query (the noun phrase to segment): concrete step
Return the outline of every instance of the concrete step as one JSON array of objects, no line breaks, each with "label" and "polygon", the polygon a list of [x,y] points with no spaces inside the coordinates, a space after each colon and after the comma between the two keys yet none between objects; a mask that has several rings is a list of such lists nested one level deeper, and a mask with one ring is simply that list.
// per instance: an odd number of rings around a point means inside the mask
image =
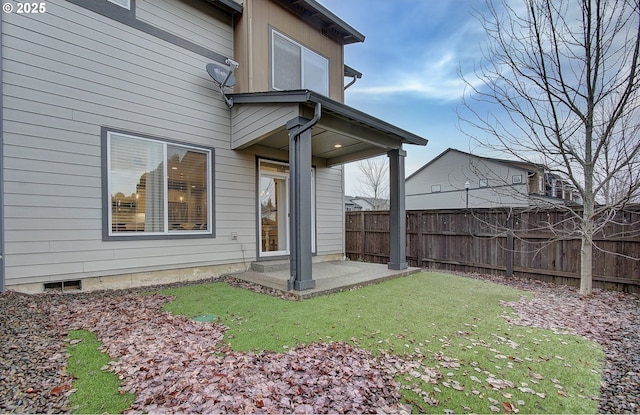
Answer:
[{"label": "concrete step", "polygon": [[288,259],[284,260],[264,261],[257,261],[251,263],[251,270],[255,272],[264,273],[277,271],[281,271],[289,269],[290,263]]}]

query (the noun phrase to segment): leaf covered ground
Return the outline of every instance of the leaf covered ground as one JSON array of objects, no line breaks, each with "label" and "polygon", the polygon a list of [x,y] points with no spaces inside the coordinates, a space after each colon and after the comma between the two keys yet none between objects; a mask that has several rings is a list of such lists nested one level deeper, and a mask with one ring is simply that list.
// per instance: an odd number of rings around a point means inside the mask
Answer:
[{"label": "leaf covered ground", "polygon": [[137,397],[129,412],[199,413],[368,413],[377,410],[387,413],[407,412],[399,403],[399,389],[380,361],[365,350],[340,342],[316,343],[297,347],[284,353],[266,352],[233,352],[222,341],[227,327],[217,323],[202,323],[161,311],[161,307],[171,297],[156,295],[151,296],[128,296],[117,298],[77,300],[58,307],[54,314],[66,321],[70,329],[92,329],[102,341],[104,353],[119,358],[103,369],[111,369],[123,379],[122,391],[133,392]]},{"label": "leaf covered ground", "polygon": [[[423,274],[375,286],[299,302],[257,294],[219,283],[166,291],[178,298],[162,295],[107,298],[78,298],[57,308],[57,321],[64,321],[72,329],[88,329],[96,333],[106,353],[114,359],[109,368],[123,379],[123,390],[138,396],[130,411],[141,412],[339,413],[406,412],[556,412],[560,410],[593,411],[597,405],[587,403],[597,392],[599,366],[597,349],[577,338],[510,328],[503,320],[516,317],[498,304],[500,299],[518,299],[518,292],[498,286],[441,274]],[[185,317],[211,313],[218,317],[213,323],[200,323]],[[577,349],[586,361],[578,362],[570,351]],[[576,366],[565,375],[565,366]]]}]

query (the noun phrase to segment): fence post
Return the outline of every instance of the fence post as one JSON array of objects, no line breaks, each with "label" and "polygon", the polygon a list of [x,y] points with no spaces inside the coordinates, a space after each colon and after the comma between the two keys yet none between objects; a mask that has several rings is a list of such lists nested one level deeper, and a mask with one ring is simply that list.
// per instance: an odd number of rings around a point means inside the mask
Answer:
[{"label": "fence post", "polygon": [[505,255],[506,255],[506,277],[513,277],[514,255],[514,244],[513,221],[513,217],[510,215],[507,221],[507,247]]},{"label": "fence post", "polygon": [[361,236],[360,261],[365,261],[365,253],[366,235],[365,220],[364,211],[361,211],[360,214],[361,232]]},{"label": "fence post", "polygon": [[418,216],[418,232],[417,251],[416,258],[418,267],[422,268],[423,265],[422,260],[424,256],[423,253],[423,243],[424,221],[424,211],[420,211],[416,212]]}]

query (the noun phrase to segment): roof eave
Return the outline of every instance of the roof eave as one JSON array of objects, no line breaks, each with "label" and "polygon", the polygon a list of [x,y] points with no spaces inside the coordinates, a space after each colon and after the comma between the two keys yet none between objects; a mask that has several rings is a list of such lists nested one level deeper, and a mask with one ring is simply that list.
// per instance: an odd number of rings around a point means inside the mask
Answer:
[{"label": "roof eave", "polygon": [[233,0],[205,0],[208,2],[218,7],[227,12],[232,13],[243,14],[243,5]]},{"label": "roof eave", "polygon": [[365,36],[360,32],[347,23],[332,12],[321,4],[315,0],[302,0],[302,2],[306,4],[310,7],[315,9],[337,25],[348,35],[345,38],[345,44],[364,42]]},{"label": "roof eave", "polygon": [[362,78],[363,74],[355,69],[345,64],[344,65],[344,76],[353,77],[360,79]]},{"label": "roof eave", "polygon": [[328,36],[336,38],[344,44],[348,44],[364,42],[365,36],[315,0],[275,0],[281,5],[298,16],[312,26],[325,31]]},{"label": "roof eave", "polygon": [[339,114],[341,116],[377,129],[385,133],[402,137],[403,143],[423,146],[427,145],[428,140],[419,136],[388,123],[363,112],[336,101],[325,96],[309,90],[290,90],[288,91],[275,91],[251,93],[245,93],[229,94],[228,96],[232,99],[234,104],[269,103],[292,103],[307,104],[318,103],[322,104],[323,109]]}]

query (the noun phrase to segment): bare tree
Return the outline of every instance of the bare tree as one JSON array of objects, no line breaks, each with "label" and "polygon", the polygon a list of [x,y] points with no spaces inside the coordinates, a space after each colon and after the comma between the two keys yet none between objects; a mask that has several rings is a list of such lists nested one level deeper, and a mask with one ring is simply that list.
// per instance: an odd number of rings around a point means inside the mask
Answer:
[{"label": "bare tree", "polygon": [[388,186],[389,186],[387,157],[380,156],[359,161],[357,165],[361,174],[356,189],[361,195],[372,198],[373,210],[387,209],[387,205],[384,201],[388,198]]},{"label": "bare tree", "polygon": [[639,0],[541,0],[503,1],[498,5],[487,0],[487,13],[478,15],[490,42],[484,50],[484,63],[475,73],[476,78],[463,77],[469,89],[462,107],[461,121],[481,134],[491,148],[521,160],[545,165],[551,173],[564,178],[577,190],[583,202],[583,210],[571,210],[581,239],[580,280],[580,296],[590,295],[592,291],[593,236],[630,201],[638,200],[640,181],[640,6]]}]

